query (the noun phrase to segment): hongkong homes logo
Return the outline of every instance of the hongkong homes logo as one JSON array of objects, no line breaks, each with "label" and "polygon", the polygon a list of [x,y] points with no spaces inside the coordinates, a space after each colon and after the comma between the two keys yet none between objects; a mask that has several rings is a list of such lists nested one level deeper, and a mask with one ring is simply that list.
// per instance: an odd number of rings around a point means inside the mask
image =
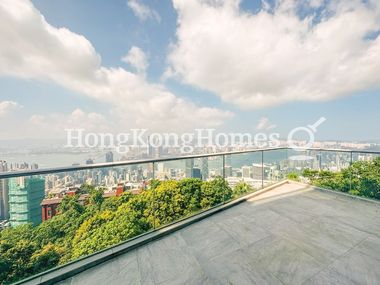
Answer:
[{"label": "hongkong homes logo", "polygon": [[[148,150],[152,148],[179,148],[180,152],[184,154],[191,154],[197,149],[201,149],[206,146],[218,148],[231,147],[247,147],[258,148],[279,147],[281,143],[279,133],[273,132],[268,134],[261,132],[253,134],[248,132],[244,133],[232,133],[218,132],[214,129],[196,129],[192,132],[188,132],[180,134],[176,133],[149,133],[148,129],[131,129],[127,132],[114,134],[110,133],[100,133],[88,132],[84,129],[78,128],[65,129],[66,135],[66,143],[65,147],[72,148],[89,148],[112,149],[121,154],[126,154],[132,149],[136,148]],[[322,116],[313,124],[305,126],[299,126],[292,129],[287,136],[287,146],[297,151],[303,151],[308,148],[312,147],[315,141],[315,134],[319,126],[327,120]],[[308,137],[301,146],[294,138],[300,134]],[[303,156],[292,156],[291,159],[302,159]]]}]

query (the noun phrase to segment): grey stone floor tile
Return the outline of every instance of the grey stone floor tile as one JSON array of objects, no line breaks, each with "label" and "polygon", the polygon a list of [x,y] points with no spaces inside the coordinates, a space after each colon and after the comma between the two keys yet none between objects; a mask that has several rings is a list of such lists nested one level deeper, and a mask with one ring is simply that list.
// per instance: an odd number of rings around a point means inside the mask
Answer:
[{"label": "grey stone floor tile", "polygon": [[159,283],[155,283],[158,285],[176,285],[180,284],[195,285],[200,285],[198,284],[207,285],[216,285],[216,283],[213,283],[209,277],[203,272],[200,274],[189,276],[185,279],[184,278],[180,276],[180,273],[170,279],[163,281]]},{"label": "grey stone floor tile", "polygon": [[306,209],[287,203],[284,203],[280,205],[276,204],[275,206],[270,207],[270,209],[276,213],[293,221],[293,222],[300,223],[306,223],[310,221],[311,220],[316,218],[317,214]]},{"label": "grey stone floor tile", "polygon": [[345,213],[344,214],[328,216],[324,216],[320,217],[321,222],[322,221],[329,221],[333,220],[336,224],[346,225],[356,229],[367,233],[370,235],[376,235],[380,238],[380,222],[378,218],[376,218],[380,215],[380,211],[377,217],[371,217],[369,218],[357,215],[358,214],[350,214],[344,210],[340,211]]},{"label": "grey stone floor tile", "polygon": [[248,213],[252,213],[252,207],[250,207],[249,203],[241,203],[240,205],[228,209],[228,211],[223,211],[216,214],[212,217],[212,221],[215,223],[222,222],[225,220],[229,218],[238,216],[242,215],[246,215]]},{"label": "grey stone floor tile", "polygon": [[335,253],[335,254],[340,255],[344,253],[349,249],[356,245],[363,240],[368,237],[368,233],[359,230],[345,224],[337,223],[333,220],[313,220],[313,221],[304,226],[302,229],[311,244],[319,244],[323,248]]},{"label": "grey stone floor tile", "polygon": [[353,249],[345,255],[340,258],[330,266],[330,268],[356,283],[359,284],[371,284],[376,285],[380,284],[380,261],[360,252],[355,249]]},{"label": "grey stone floor tile", "polygon": [[242,215],[230,218],[217,224],[225,231],[241,246],[246,246],[266,237],[270,236],[270,233],[260,227],[251,219],[245,216]]},{"label": "grey stone floor tile", "polygon": [[323,269],[323,265],[295,245],[287,240],[272,235],[271,237],[261,240],[251,245],[244,250],[250,257],[250,262],[265,269],[279,279],[283,284],[300,284],[308,279],[318,272]]},{"label": "grey stone floor tile", "polygon": [[370,256],[375,259],[380,260],[380,238],[376,236],[372,235],[370,235],[370,236],[354,248],[358,251],[365,254]]},{"label": "grey stone floor tile", "polygon": [[138,266],[138,270],[140,278],[140,284],[153,285],[155,284],[154,279],[153,263],[149,262],[151,255],[151,254],[147,246],[146,246],[139,248],[136,250],[136,254]]},{"label": "grey stone floor tile", "polygon": [[[219,255],[227,254],[229,252],[240,248],[240,244],[231,236],[224,230],[216,224],[211,224],[206,230],[202,229],[200,234],[195,234],[196,232],[192,232],[190,228],[180,232],[181,235],[190,249],[193,251],[195,256],[199,259],[206,260],[210,260],[215,257]],[[199,229],[198,225],[194,226]],[[200,225],[202,227],[205,225]]]},{"label": "grey stone floor tile", "polygon": [[203,264],[203,268],[214,284],[259,284],[257,285],[266,284],[283,284],[276,277],[263,267],[255,262],[251,262],[251,258],[247,255],[243,249],[238,249],[240,250],[233,251],[227,254],[216,257],[212,262],[206,262]]},{"label": "grey stone floor tile", "polygon": [[358,285],[353,281],[349,279],[349,278],[333,270],[328,268],[328,269],[323,270],[304,282],[303,285]]},{"label": "grey stone floor tile", "polygon": [[115,278],[120,270],[118,261],[114,259],[103,263],[95,267],[89,269],[79,274],[72,277],[71,285],[95,285],[100,284],[98,285],[105,284],[115,284],[119,281]]},{"label": "grey stone floor tile", "polygon": [[290,219],[274,211],[269,207],[265,207],[267,208],[263,208],[259,211],[253,214],[247,214],[246,217],[250,219],[258,226],[272,233],[275,233],[275,231],[281,231],[285,229],[291,225],[297,226],[298,223],[297,223]]},{"label": "grey stone floor tile", "polygon": [[138,251],[134,250],[133,251],[115,258],[116,262],[118,263],[119,269],[119,270],[114,278],[119,281],[119,284],[126,284],[124,285],[131,284],[141,284],[141,278],[139,265],[137,257],[137,252]]},{"label": "grey stone floor tile", "polygon": [[274,224],[269,231],[295,243],[307,253],[322,263],[330,263],[356,245],[361,241],[368,237],[368,233],[359,230],[347,225],[332,222],[333,220],[312,219],[306,223],[298,223]]},{"label": "grey stone floor tile", "polygon": [[192,251],[188,248],[185,242],[179,234],[176,233],[164,239],[152,243],[145,247],[147,250],[139,252],[139,266],[141,275],[146,276],[150,276],[149,278],[156,284],[158,284],[175,279],[181,284],[189,282],[193,280],[204,280],[204,275],[200,265],[194,256]]}]

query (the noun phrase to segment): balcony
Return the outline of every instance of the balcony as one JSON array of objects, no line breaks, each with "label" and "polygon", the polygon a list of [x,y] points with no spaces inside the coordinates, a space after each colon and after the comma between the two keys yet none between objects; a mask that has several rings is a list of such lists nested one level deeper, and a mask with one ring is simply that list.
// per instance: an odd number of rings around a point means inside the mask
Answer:
[{"label": "balcony", "polygon": [[[128,173],[129,169],[142,174],[143,180],[155,178],[161,181],[161,188],[150,185],[147,189],[133,192],[134,197],[150,197],[151,201],[144,206],[145,230],[125,238],[120,243],[104,239],[107,229],[102,222],[103,216],[97,220],[94,227],[82,228],[76,232],[88,231],[80,235],[76,234],[72,239],[78,244],[89,238],[97,243],[94,248],[81,247],[81,252],[76,251],[69,262],[21,281],[22,284],[192,284],[380,284],[380,222],[378,218],[380,205],[378,201],[341,192],[357,193],[357,174],[351,166],[356,161],[372,161],[378,154],[366,153],[359,154],[349,151],[309,150],[306,162],[294,159],[288,149],[271,150],[258,150],[241,153],[218,154],[168,160],[125,162],[119,164],[86,166],[81,169],[70,169],[72,177],[81,177],[103,169],[119,169],[121,173]],[[306,170],[326,171],[327,166],[333,168],[339,178],[346,177],[338,171],[349,171],[351,179],[344,185],[352,185],[352,190],[340,189],[330,190],[306,184],[305,177],[297,177],[301,182],[286,180],[287,175]],[[206,159],[208,176],[198,190],[183,184],[175,195],[169,195],[162,185],[176,185],[174,177],[165,177],[167,168],[173,169],[172,162],[177,161],[181,179],[201,173]],[[69,173],[69,169],[34,171],[33,176],[46,176],[52,174]],[[185,200],[178,204],[178,195],[183,195],[191,200],[199,197],[199,207],[189,207]],[[236,191],[236,180],[249,184],[248,191]],[[217,180],[219,174],[234,187],[229,193],[222,181]],[[36,228],[58,222],[59,214]],[[209,192],[214,180],[223,191]],[[22,176],[26,173],[3,174],[3,179],[13,179],[9,176]],[[241,167],[241,176],[235,176],[237,162]],[[246,165],[253,165],[248,172]],[[100,236],[97,228],[103,228]],[[192,171],[199,166],[200,171]],[[316,179],[314,174],[308,179]],[[192,211],[182,211],[184,207]],[[323,184],[327,181],[323,175]]]}]

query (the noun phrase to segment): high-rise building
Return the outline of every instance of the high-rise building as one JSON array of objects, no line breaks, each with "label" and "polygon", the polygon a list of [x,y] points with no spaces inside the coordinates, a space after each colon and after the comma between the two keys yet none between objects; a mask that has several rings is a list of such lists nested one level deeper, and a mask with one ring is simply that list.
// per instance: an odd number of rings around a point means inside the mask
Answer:
[{"label": "high-rise building", "polygon": [[261,179],[262,177],[263,168],[262,170],[263,165],[260,163],[253,163],[252,166],[252,178],[255,179]]},{"label": "high-rise building", "polygon": [[192,171],[192,178],[196,178],[201,179],[202,177],[201,173],[201,169],[199,168],[193,168]]},{"label": "high-rise building", "polygon": [[43,178],[33,177],[22,177],[20,178],[15,178],[9,179],[9,209],[10,219],[11,226],[15,226],[28,223],[32,223],[33,225],[37,225],[41,223],[42,219],[42,214],[40,205],[45,195],[45,181]]},{"label": "high-rise building", "polygon": [[252,177],[250,175],[251,170],[249,166],[244,166],[240,169],[242,169],[242,177],[244,178],[248,178]]},{"label": "high-rise building", "polygon": [[225,176],[228,177],[232,177],[233,175],[233,170],[231,166],[230,165],[226,165],[225,168]]},{"label": "high-rise building", "polygon": [[34,170],[32,169],[38,169],[39,168],[38,165],[39,164],[33,163],[30,165],[30,169]]},{"label": "high-rise building", "polygon": [[113,155],[112,151],[110,151],[106,153],[106,162],[109,163],[114,161]]},{"label": "high-rise building", "polygon": [[147,140],[148,152],[148,156],[150,157],[154,157],[155,151],[155,149],[151,143],[149,135]]},{"label": "high-rise building", "polygon": [[[8,179],[0,179],[0,220],[5,220],[9,219],[9,213],[8,194]],[[8,162],[0,160],[0,172],[6,172],[10,170],[8,166]],[[11,167],[12,169],[12,164]]]},{"label": "high-rise building", "polygon": [[207,180],[209,176],[208,162],[208,158],[207,157],[203,157],[202,159],[201,157],[201,172],[202,178],[203,180]]},{"label": "high-rise building", "polygon": [[186,178],[192,178],[193,176],[194,160],[195,159],[186,159],[185,162],[185,172]]},{"label": "high-rise building", "polygon": [[7,172],[8,170],[8,165],[6,161],[0,161],[0,172]]},{"label": "high-rise building", "polygon": [[0,179],[0,220],[5,220],[9,219],[9,215],[8,196],[8,179]]}]

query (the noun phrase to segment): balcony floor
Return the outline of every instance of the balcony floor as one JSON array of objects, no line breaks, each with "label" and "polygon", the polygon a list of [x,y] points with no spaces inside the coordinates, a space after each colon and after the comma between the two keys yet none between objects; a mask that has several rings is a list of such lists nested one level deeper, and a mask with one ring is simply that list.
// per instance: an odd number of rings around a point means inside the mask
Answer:
[{"label": "balcony floor", "polygon": [[322,191],[296,184],[285,184],[244,203],[238,205],[158,240],[81,273],[59,284],[234,284],[376,284],[380,284],[380,203],[373,203],[333,193]]}]

